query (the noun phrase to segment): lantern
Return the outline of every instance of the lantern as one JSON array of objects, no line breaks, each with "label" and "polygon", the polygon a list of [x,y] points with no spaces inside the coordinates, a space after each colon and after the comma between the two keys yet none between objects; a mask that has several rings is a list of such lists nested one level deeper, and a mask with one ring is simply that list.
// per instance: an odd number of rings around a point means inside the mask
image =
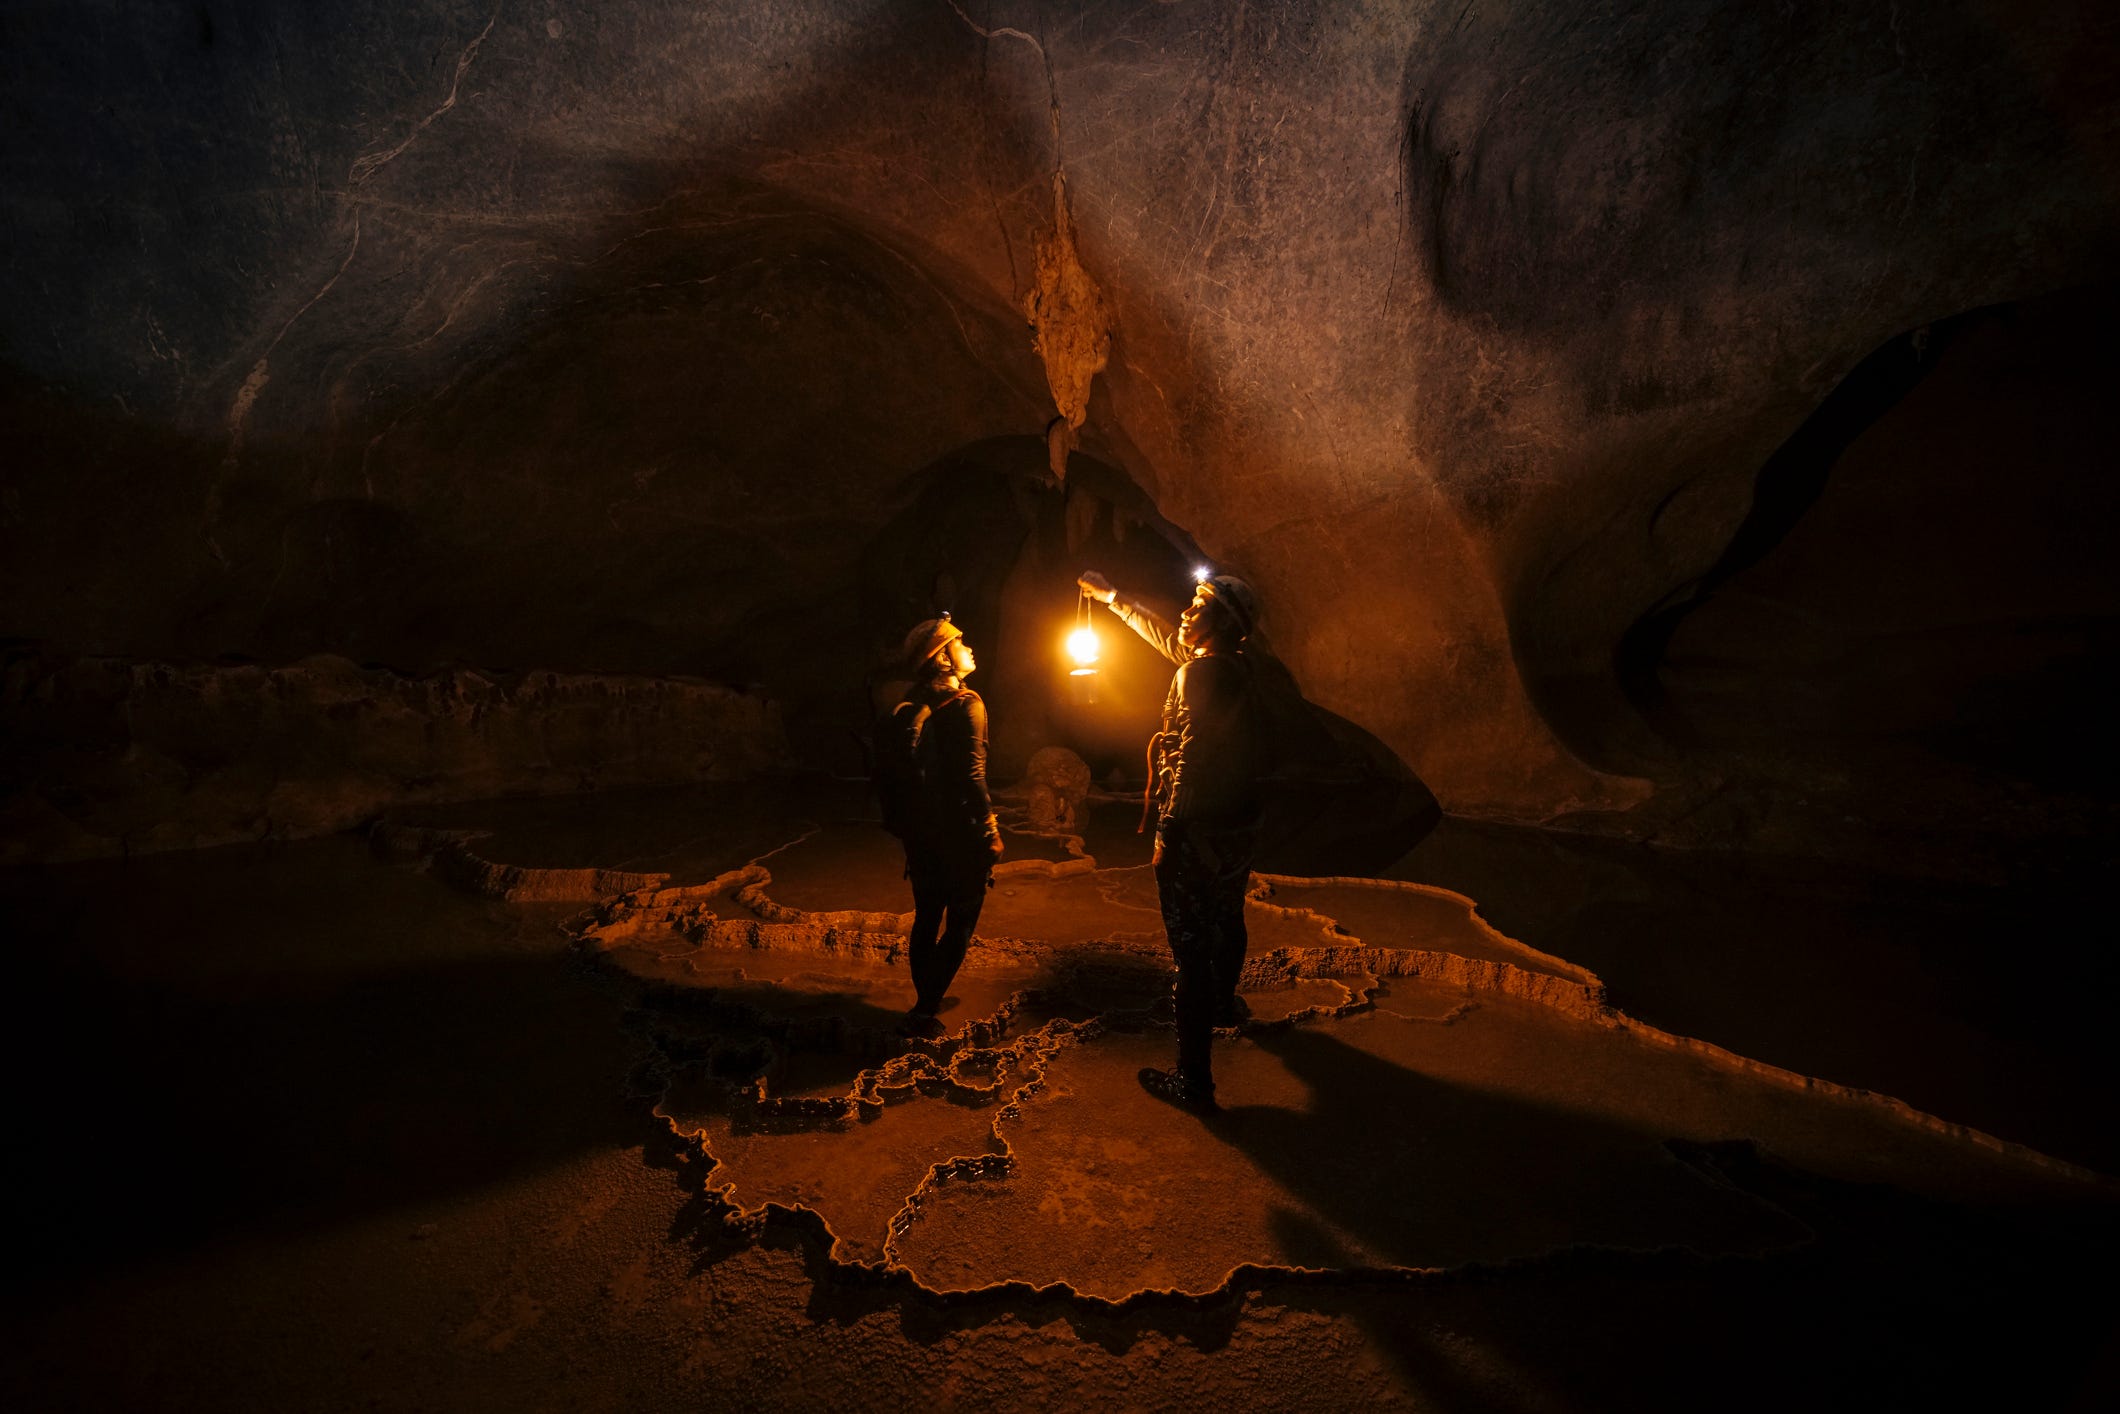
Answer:
[{"label": "lantern", "polygon": [[1094,705],[1097,700],[1096,690],[1097,664],[1101,651],[1101,644],[1097,632],[1090,626],[1091,600],[1086,592],[1079,598],[1076,625],[1066,638],[1065,650],[1073,665],[1069,671],[1073,700],[1079,705]]}]

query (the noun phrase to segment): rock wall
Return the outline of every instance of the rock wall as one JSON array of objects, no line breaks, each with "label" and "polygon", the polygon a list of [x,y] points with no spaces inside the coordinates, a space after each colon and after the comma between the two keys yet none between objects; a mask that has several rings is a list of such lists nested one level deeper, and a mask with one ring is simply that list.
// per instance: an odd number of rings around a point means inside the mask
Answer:
[{"label": "rock wall", "polygon": [[[1064,412],[1082,451],[1124,472],[1212,557],[1261,586],[1273,639],[1309,697],[1383,740],[1455,810],[1530,819],[1629,808],[1685,773],[1629,702],[1612,659],[1630,625],[1715,564],[1748,509],[1755,472],[1851,367],[1890,337],[1952,313],[2111,276],[2120,228],[2119,24],[2107,7],[1630,1],[1621,5],[858,3],[411,4],[241,8],[209,3],[107,18],[98,7],[50,7],[9,20],[4,365],[0,631],[94,657],[288,662],[326,651],[420,675],[454,662],[754,681],[785,703],[799,750],[817,757],[875,639],[861,622],[860,552],[918,470],[984,438],[1042,436]],[[1092,358],[1045,367],[1025,317],[1060,244],[1096,301]]]},{"label": "rock wall", "polygon": [[784,765],[788,752],[777,709],[755,695],[701,681],[548,673],[501,678],[463,671],[416,679],[319,656],[280,669],[23,658],[8,663],[0,695],[0,865],[323,834],[373,821],[390,804],[726,779]]}]

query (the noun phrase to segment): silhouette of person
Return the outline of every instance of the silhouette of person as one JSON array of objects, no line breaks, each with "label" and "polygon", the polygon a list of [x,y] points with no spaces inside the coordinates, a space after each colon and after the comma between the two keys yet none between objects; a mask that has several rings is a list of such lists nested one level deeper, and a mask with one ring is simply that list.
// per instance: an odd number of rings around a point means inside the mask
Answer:
[{"label": "silhouette of person", "polygon": [[1121,596],[1100,573],[1088,570],[1077,581],[1084,593],[1104,604],[1178,667],[1164,704],[1160,729],[1151,740],[1146,807],[1155,813],[1154,869],[1166,935],[1173,957],[1178,1059],[1174,1070],[1143,1069],[1138,1079],[1151,1094],[1199,1114],[1216,1110],[1211,1069],[1212,1029],[1241,1020],[1236,991],[1247,949],[1244,907],[1260,814],[1259,779],[1262,750],[1252,669],[1244,651],[1257,616],[1257,597],[1249,584],[1234,575],[1203,575],[1175,630],[1159,615]]},{"label": "silhouette of person", "polygon": [[908,960],[917,998],[900,1028],[911,1035],[935,1036],[944,1029],[937,1016],[969,946],[1002,845],[986,781],[987,713],[981,697],[962,682],[976,667],[975,654],[947,614],[917,624],[904,641],[904,656],[914,680],[881,731],[876,775],[887,827],[902,840],[915,905]]}]

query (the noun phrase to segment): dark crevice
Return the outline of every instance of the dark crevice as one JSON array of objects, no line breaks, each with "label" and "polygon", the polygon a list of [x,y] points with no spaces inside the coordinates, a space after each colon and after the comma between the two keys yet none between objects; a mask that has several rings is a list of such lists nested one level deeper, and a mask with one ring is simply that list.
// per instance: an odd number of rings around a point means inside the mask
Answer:
[{"label": "dark crevice", "polygon": [[1857,440],[1903,400],[1933,370],[1939,353],[1970,323],[1993,313],[1980,309],[1917,328],[1889,340],[1856,365],[1795,433],[1761,465],[1755,481],[1751,508],[1718,561],[1698,579],[1678,589],[1639,619],[1621,638],[1615,650],[1616,675],[1630,703],[1664,739],[1682,745],[1696,744],[1692,727],[1673,707],[1660,674],[1679,626],[1735,576],[1762,561],[1818,502],[1839,459]]}]

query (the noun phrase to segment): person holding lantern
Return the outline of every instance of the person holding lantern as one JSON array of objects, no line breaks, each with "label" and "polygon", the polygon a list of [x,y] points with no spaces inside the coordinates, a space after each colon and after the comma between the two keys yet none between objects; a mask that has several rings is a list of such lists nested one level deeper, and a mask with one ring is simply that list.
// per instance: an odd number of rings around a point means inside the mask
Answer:
[{"label": "person holding lantern", "polygon": [[1259,610],[1255,592],[1246,581],[1198,570],[1195,594],[1176,626],[1123,596],[1096,570],[1077,579],[1082,594],[1106,606],[1177,667],[1148,756],[1149,778],[1144,816],[1152,809],[1156,822],[1153,864],[1168,944],[1173,955],[1177,1061],[1173,1070],[1143,1069],[1139,1082],[1155,1096],[1201,1115],[1217,1110],[1210,1061],[1213,1028],[1237,1024],[1243,1015],[1236,995],[1247,948],[1244,908],[1260,810],[1259,780],[1264,754],[1247,645]]}]

